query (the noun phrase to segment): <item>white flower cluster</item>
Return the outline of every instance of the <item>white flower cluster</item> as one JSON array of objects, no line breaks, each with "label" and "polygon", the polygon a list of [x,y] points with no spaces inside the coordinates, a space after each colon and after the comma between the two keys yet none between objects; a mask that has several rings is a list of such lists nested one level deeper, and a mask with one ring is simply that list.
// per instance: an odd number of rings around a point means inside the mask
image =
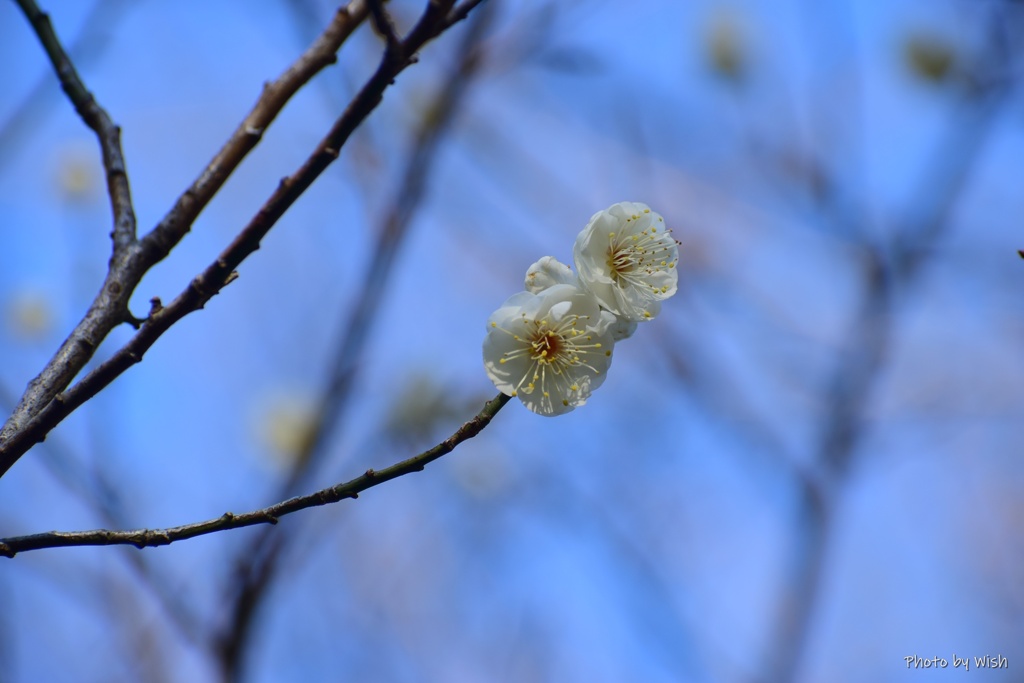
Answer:
[{"label": "white flower cluster", "polygon": [[614,344],[633,335],[638,323],[653,319],[660,311],[661,302],[677,292],[678,244],[660,216],[643,203],[621,202],[595,214],[575,240],[574,259],[577,271],[547,255],[528,268],[524,291],[514,295],[489,317],[483,348],[484,363],[488,376],[503,394],[517,396],[529,410],[542,415],[561,415],[585,404],[591,393],[602,384],[611,362]]}]

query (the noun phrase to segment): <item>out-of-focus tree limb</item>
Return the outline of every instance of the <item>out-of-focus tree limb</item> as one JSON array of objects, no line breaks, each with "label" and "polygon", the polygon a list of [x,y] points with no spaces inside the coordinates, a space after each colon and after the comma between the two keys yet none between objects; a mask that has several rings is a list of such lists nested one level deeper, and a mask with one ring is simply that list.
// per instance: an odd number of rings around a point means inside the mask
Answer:
[{"label": "out-of-focus tree limb", "polygon": [[849,326],[849,343],[824,390],[829,398],[829,409],[816,447],[818,464],[833,496],[823,496],[805,486],[799,491],[800,525],[793,564],[795,573],[782,595],[782,614],[775,639],[774,658],[767,681],[795,681],[812,632],[812,620],[822,594],[822,585],[832,538],[834,512],[865,435],[862,416],[885,366],[894,333],[893,323],[901,294],[911,289],[917,282],[932,248],[948,229],[957,200],[963,195],[972,167],[983,150],[1011,85],[1003,78],[985,79],[983,74],[1005,59],[996,48],[975,66],[980,77],[962,95],[948,136],[936,150],[937,162],[927,168],[919,194],[924,208],[897,236],[896,240],[884,247],[866,243],[861,272],[863,292]]},{"label": "out-of-focus tree limb", "polygon": [[129,545],[139,548],[160,546],[221,531],[262,524],[275,524],[280,517],[309,508],[332,504],[348,498],[357,498],[359,493],[384,483],[411,473],[421,471],[429,464],[451,452],[461,443],[479,434],[511,398],[499,393],[495,398],[487,402],[479,413],[460,427],[449,437],[433,448],[381,470],[369,470],[354,479],[302,496],[295,497],[261,509],[239,514],[227,513],[215,519],[163,529],[144,529],[124,531],[97,530],[76,532],[55,531],[24,536],[0,539],[0,555],[11,558],[20,552],[49,548],[88,546]]},{"label": "out-of-focus tree limb", "polygon": [[[117,498],[115,487],[103,470],[96,466],[89,468],[77,460],[69,447],[58,439],[51,439],[46,444],[39,460],[57,482],[93,512],[102,524],[115,528],[130,526]],[[194,645],[201,645],[203,633],[199,627],[197,618],[168,586],[141,554],[131,553],[123,555],[141,584],[156,600],[167,615],[179,634]],[[0,407],[8,410],[14,403],[14,396],[4,386],[0,385]]]}]

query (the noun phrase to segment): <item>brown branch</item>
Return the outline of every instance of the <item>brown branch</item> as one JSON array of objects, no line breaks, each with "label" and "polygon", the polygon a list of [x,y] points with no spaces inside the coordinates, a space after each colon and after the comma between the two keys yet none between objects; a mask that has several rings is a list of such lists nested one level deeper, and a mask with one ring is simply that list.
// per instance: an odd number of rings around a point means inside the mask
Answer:
[{"label": "brown branch", "polygon": [[495,398],[487,402],[477,415],[465,423],[449,437],[431,449],[381,470],[367,470],[364,474],[349,481],[303,496],[295,497],[262,509],[240,514],[228,513],[210,520],[163,529],[144,529],[124,531],[99,530],[75,532],[51,532],[0,539],[0,556],[12,558],[19,552],[49,548],[87,546],[131,545],[137,548],[155,547],[221,531],[262,524],[276,524],[280,517],[309,508],[332,504],[348,498],[357,498],[359,493],[391,480],[422,470],[430,463],[453,451],[459,444],[479,434],[511,398],[499,393]]},{"label": "brown branch", "polygon": [[[336,53],[347,38],[368,14],[364,0],[354,0],[346,7],[339,9],[331,23],[306,51],[275,81],[266,85],[254,108],[159,224],[141,240],[134,240],[134,227],[129,246],[113,255],[106,281],[86,315],[37,377],[32,381],[0,433],[0,477],[22,455],[79,404],[67,404],[68,396],[60,394],[91,358],[95,350],[116,325],[135,320],[128,310],[128,301],[142,277],[150,268],[165,257],[187,232],[198,215],[244,158],[258,143],[264,131],[276,117],[290,98],[318,72],[336,60]],[[155,336],[149,341],[141,340],[112,366],[107,365],[106,374],[115,371],[91,393],[81,390],[76,394],[84,402],[132,364],[131,354],[139,355],[155,341]],[[48,27],[50,22],[40,13],[33,24]]]}]

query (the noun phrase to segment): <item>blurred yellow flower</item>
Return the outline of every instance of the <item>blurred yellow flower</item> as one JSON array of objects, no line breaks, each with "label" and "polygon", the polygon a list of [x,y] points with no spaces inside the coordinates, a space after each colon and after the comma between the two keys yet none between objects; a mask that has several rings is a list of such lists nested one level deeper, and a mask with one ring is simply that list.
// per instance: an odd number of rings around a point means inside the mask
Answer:
[{"label": "blurred yellow flower", "polygon": [[747,43],[741,23],[732,12],[721,12],[710,20],[705,30],[704,43],[707,61],[714,73],[725,80],[738,81],[743,78],[748,64]]},{"label": "blurred yellow flower", "polygon": [[50,301],[47,296],[38,291],[25,290],[13,295],[6,308],[8,326],[14,336],[25,341],[40,341],[45,339],[53,329],[54,323],[54,313]]},{"label": "blurred yellow flower", "polygon": [[909,36],[906,40],[903,47],[905,61],[910,71],[923,81],[933,84],[944,82],[950,75],[956,63],[956,52],[950,41],[936,34],[917,33]]},{"label": "blurred yellow flower", "polygon": [[81,203],[91,201],[99,197],[102,168],[97,150],[78,142],[67,144],[58,149],[56,162],[55,179],[58,193],[64,201]]},{"label": "blurred yellow flower", "polygon": [[289,467],[306,452],[310,441],[314,435],[317,419],[316,402],[310,397],[294,392],[283,392],[269,396],[257,411],[257,433],[259,441],[265,446],[277,465]]}]

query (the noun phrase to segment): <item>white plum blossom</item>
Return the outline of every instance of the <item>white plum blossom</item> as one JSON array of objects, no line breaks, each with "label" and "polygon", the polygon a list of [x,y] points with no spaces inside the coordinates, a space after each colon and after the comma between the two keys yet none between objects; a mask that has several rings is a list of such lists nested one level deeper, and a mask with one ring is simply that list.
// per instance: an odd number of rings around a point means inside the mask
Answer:
[{"label": "white plum blossom", "polygon": [[661,301],[676,293],[678,280],[678,244],[665,226],[663,218],[643,203],[621,202],[595,214],[576,240],[574,248],[574,259],[581,285],[598,299],[602,307],[629,323],[648,320],[659,314]]},{"label": "white plum blossom", "polygon": [[638,327],[638,323],[629,321],[616,316],[614,321],[609,327],[613,339],[617,342],[627,339],[632,336]]},{"label": "white plum blossom", "polygon": [[545,416],[564,414],[584,404],[594,390],[602,384],[610,364],[614,343],[612,328],[616,321],[613,315],[601,310],[596,299],[586,291],[572,284],[554,284],[536,293],[525,291],[514,295],[489,317],[483,351],[486,372],[497,388],[504,394],[518,397],[529,410]]},{"label": "white plum blossom", "polygon": [[530,411],[547,416],[563,414],[585,404],[591,393],[604,382],[615,343],[633,335],[639,323],[658,315],[662,301],[677,292],[678,245],[664,225],[664,219],[643,203],[621,202],[595,214],[575,241],[574,256],[577,272],[551,256],[542,257],[527,270],[523,292],[514,295],[489,317],[487,335],[483,344],[484,365],[489,378],[502,393],[519,398]]},{"label": "white plum blossom", "polygon": [[577,285],[577,277],[572,271],[571,267],[560,262],[552,256],[544,256],[527,269],[525,280],[525,291],[536,294],[556,284],[568,284]]},{"label": "white plum blossom", "polygon": [[[541,292],[556,284],[567,284],[582,287],[576,275],[569,266],[560,262],[552,256],[545,256],[530,266],[526,273],[525,282],[526,291],[536,294]],[[630,337],[636,330],[637,324],[616,317],[610,328],[613,339],[617,342]]]}]

